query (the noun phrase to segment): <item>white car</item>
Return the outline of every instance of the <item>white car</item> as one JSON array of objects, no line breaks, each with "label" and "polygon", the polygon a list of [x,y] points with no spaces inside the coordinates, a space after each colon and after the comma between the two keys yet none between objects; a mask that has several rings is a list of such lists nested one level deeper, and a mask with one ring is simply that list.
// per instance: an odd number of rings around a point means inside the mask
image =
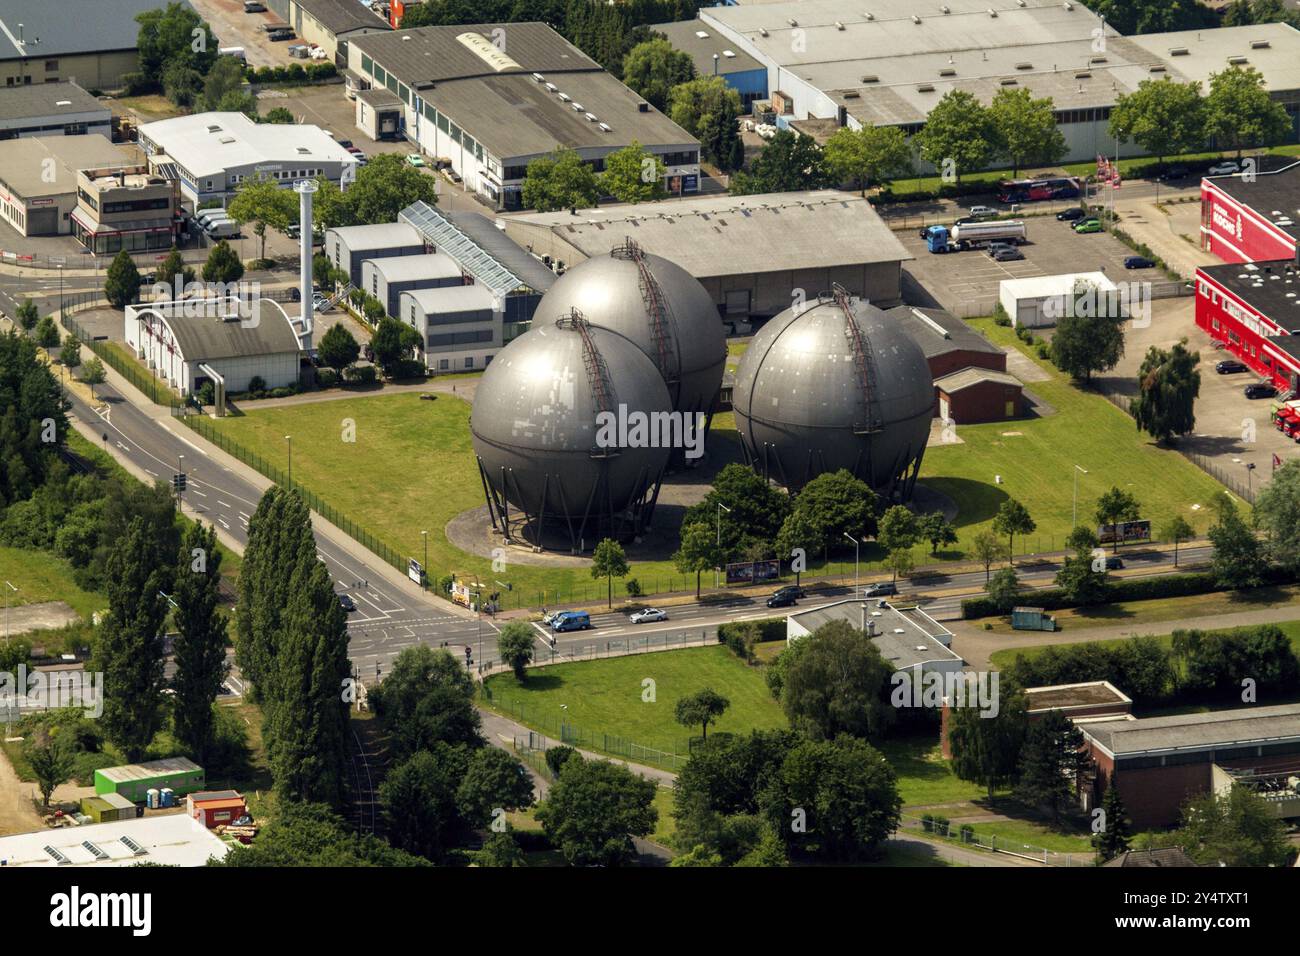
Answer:
[{"label": "white car", "polygon": [[1236,162],[1230,161],[1211,166],[1207,171],[1208,175],[1215,176],[1235,174],[1239,172],[1240,168]]},{"label": "white car", "polygon": [[668,620],[668,616],[666,612],[660,609],[654,608],[645,608],[630,615],[630,621],[635,624],[664,621]]}]

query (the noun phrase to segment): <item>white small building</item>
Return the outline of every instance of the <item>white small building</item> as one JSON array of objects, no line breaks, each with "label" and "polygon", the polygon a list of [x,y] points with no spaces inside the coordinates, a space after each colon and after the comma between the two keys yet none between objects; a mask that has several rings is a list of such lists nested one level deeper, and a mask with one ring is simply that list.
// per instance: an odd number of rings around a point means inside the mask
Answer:
[{"label": "white small building", "polygon": [[1071,309],[1087,308],[1094,311],[1079,314],[1109,314],[1096,311],[1099,303],[1105,305],[1100,296],[1118,296],[1117,286],[1104,272],[1091,272],[1053,275],[1001,280],[999,287],[999,302],[1015,327],[1039,328],[1055,326],[1059,318],[1070,313]]},{"label": "white small building", "polygon": [[363,260],[361,288],[382,302],[388,315],[395,317],[399,315],[400,297],[403,292],[462,285],[469,281],[461,266],[445,253],[428,253],[417,255]]},{"label": "white small building", "polygon": [[426,250],[425,240],[413,226],[404,222],[388,224],[370,224],[332,228],[325,231],[324,251],[335,267],[347,273],[352,285],[362,287],[362,261],[395,256],[422,255]]},{"label": "white small building", "polygon": [[154,166],[170,178],[179,179],[182,195],[196,207],[212,199],[225,203],[245,180],[268,177],[288,189],[297,180],[322,177],[344,187],[355,180],[358,161],[317,125],[257,123],[241,112],[209,112],[146,123],[139,127],[139,143]]},{"label": "white small building", "polygon": [[0,837],[0,867],[47,867],[66,866],[70,868],[135,866],[144,863],[181,867],[203,866],[210,859],[222,860],[230,850],[230,845],[198,821],[182,812],[126,819],[106,823],[41,830]]},{"label": "white small building", "polygon": [[869,637],[885,661],[898,671],[920,667],[922,672],[960,672],[965,661],[950,649],[953,634],[919,608],[898,608],[886,601],[877,599],[857,600],[849,599],[787,616],[787,643],[806,637],[824,625],[836,621],[845,621]]},{"label": "white small building", "polygon": [[227,393],[246,392],[253,377],[261,377],[267,389],[295,385],[299,380],[301,356],[300,335],[297,326],[277,302],[267,299],[213,298],[130,305],[125,309],[125,341],[134,354],[181,396],[193,394],[207,381],[215,382],[212,371],[223,379]]},{"label": "white small building", "polygon": [[504,325],[503,302],[483,285],[475,284],[422,289],[400,293],[400,319],[418,330],[421,336],[421,356],[430,370],[438,372],[464,371],[484,368],[503,344]]}]

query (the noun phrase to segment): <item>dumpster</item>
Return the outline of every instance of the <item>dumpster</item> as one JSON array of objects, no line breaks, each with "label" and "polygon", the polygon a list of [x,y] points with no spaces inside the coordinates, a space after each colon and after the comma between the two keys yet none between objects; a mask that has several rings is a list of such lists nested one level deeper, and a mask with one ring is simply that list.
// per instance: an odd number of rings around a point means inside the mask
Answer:
[{"label": "dumpster", "polygon": [[1057,627],[1054,618],[1045,612],[1043,608],[1031,607],[1015,607],[1012,612],[1012,628],[1022,630],[1056,631]]}]

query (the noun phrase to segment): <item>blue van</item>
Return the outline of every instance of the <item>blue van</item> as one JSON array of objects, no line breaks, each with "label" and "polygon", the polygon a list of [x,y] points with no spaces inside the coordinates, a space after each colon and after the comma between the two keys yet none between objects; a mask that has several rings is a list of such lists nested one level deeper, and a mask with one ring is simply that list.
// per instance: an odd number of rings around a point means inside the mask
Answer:
[{"label": "blue van", "polygon": [[589,613],[585,611],[566,611],[553,616],[550,623],[551,629],[558,632],[591,629]]}]

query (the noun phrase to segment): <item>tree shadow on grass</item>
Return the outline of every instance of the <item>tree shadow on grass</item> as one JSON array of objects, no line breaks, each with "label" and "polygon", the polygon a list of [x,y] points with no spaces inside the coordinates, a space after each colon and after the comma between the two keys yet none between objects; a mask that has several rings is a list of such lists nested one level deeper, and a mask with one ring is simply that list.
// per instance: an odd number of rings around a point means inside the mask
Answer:
[{"label": "tree shadow on grass", "polygon": [[564,686],[564,679],[560,676],[553,673],[545,673],[529,672],[524,682],[516,685],[520,688],[532,692],[548,692],[557,690]]}]

